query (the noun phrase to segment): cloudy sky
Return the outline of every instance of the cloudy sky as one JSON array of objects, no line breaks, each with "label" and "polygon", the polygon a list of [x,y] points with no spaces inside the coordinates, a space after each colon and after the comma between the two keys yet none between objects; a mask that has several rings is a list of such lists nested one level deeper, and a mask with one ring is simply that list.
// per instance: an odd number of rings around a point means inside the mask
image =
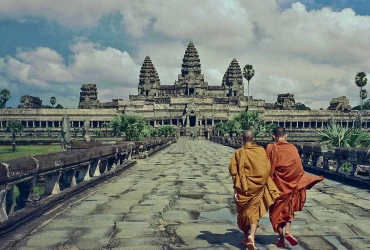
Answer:
[{"label": "cloudy sky", "polygon": [[172,85],[180,72],[182,59],[189,40],[193,41],[198,51],[206,81],[211,85],[221,85],[222,77],[232,59],[236,58],[241,66],[252,64],[256,73],[250,84],[250,94],[255,98],[275,103],[278,93],[293,93],[297,102],[301,102],[314,109],[327,108],[332,97],[347,96],[352,106],[357,105],[359,88],[353,83],[357,72],[364,71],[370,76],[370,0],[364,0],[222,0],[73,0],[55,1],[43,0],[2,0],[0,6],[0,89],[6,88],[13,94],[7,106],[17,107],[21,96],[27,94],[40,97],[47,105],[51,96],[55,96],[58,103],[65,107],[77,108],[81,84],[97,83],[99,100],[106,101],[117,98],[127,99],[129,94],[137,94],[140,67],[146,55],[150,56],[158,72],[162,84]]}]

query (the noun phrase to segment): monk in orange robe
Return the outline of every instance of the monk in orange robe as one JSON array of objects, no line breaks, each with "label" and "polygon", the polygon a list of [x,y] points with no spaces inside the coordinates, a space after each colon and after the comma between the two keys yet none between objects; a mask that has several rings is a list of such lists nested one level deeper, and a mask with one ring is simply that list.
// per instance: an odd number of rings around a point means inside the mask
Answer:
[{"label": "monk in orange robe", "polygon": [[237,207],[238,214],[237,219],[239,228],[244,232],[245,237],[240,243],[246,246],[248,250],[253,250],[257,249],[254,242],[256,230],[259,225],[259,220],[268,210],[275,200],[279,195],[278,189],[270,177],[271,166],[264,149],[257,145],[253,144],[254,138],[254,134],[250,129],[243,132],[243,147],[236,150],[230,161],[229,167],[229,171],[232,177],[234,190],[234,200]]},{"label": "monk in orange robe", "polygon": [[266,150],[269,159],[271,163],[271,176],[280,191],[281,195],[277,198],[275,202],[270,208],[270,219],[273,228],[279,235],[279,240],[274,243],[279,247],[285,247],[284,234],[283,230],[285,226],[285,239],[293,246],[298,244],[297,240],[291,233],[291,223],[294,219],[294,212],[302,210],[306,200],[306,191],[313,187],[317,183],[323,180],[325,178],[305,173],[296,147],[286,141],[287,134],[283,127],[279,127],[274,130],[273,137],[276,143],[267,145]]}]

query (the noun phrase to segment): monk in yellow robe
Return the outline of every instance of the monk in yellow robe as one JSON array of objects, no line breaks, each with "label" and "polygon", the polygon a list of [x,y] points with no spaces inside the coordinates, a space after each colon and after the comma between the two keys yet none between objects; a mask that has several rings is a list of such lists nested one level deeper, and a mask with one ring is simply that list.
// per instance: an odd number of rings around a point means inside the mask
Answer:
[{"label": "monk in yellow robe", "polygon": [[244,232],[245,237],[240,243],[247,246],[248,250],[255,250],[255,236],[256,230],[259,225],[259,221],[262,216],[267,213],[268,209],[279,195],[278,189],[270,177],[270,173],[271,167],[265,151],[263,147],[253,144],[254,138],[254,134],[250,129],[243,132],[243,147],[236,150],[230,161],[229,167],[229,171],[232,177],[234,190],[234,200],[237,207],[238,214],[237,219],[239,228]]},{"label": "monk in yellow robe", "polygon": [[269,214],[273,229],[279,234],[279,240],[275,242],[276,246],[284,248],[286,247],[284,239],[284,227],[285,229],[285,238],[290,244],[294,246],[298,244],[297,240],[291,233],[291,223],[294,219],[294,212],[302,210],[306,200],[306,191],[313,187],[317,183],[323,180],[325,178],[305,173],[296,147],[286,141],[287,134],[283,127],[279,127],[274,130],[273,137],[276,143],[267,145],[266,152],[271,163],[271,177],[278,188],[281,194],[270,208]]}]

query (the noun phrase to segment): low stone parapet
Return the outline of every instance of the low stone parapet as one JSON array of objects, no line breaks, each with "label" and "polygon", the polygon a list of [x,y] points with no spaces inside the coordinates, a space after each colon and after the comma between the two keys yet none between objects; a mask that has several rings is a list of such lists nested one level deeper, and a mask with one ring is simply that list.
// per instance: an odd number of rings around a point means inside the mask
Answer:
[{"label": "low stone parapet", "polygon": [[[137,158],[141,155],[148,156],[167,146],[176,141],[174,138],[156,138],[137,142],[121,142],[114,145],[110,145],[90,148],[73,150],[30,157],[24,157],[0,163],[0,237],[22,224],[23,222],[38,216],[57,203],[86,188],[97,183],[105,178],[121,172],[128,167],[136,163],[133,159]],[[41,198],[33,196],[34,187],[39,183],[44,183],[45,190]],[[16,200],[14,189],[15,185],[19,191],[19,195]]]},{"label": "low stone parapet", "polygon": [[[324,175],[324,177],[329,176],[342,179],[358,185],[359,184],[370,185],[370,171],[369,173],[370,157],[369,150],[364,148],[339,148],[329,149],[325,146],[310,142],[301,142],[297,143],[292,143],[297,149],[301,157],[302,164],[306,170]],[[215,136],[211,136],[210,141],[235,148],[240,148],[242,145],[242,140],[238,138],[234,138]],[[265,148],[272,141],[258,141],[257,144]]]}]

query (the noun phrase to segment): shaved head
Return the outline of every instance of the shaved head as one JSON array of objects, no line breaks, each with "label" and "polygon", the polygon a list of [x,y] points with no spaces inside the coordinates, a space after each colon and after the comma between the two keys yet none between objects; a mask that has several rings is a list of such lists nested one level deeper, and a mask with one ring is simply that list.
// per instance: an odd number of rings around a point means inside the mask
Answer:
[{"label": "shaved head", "polygon": [[245,130],[243,133],[243,140],[245,143],[248,142],[252,142],[254,138],[254,134],[252,130]]},{"label": "shaved head", "polygon": [[274,129],[273,135],[278,138],[281,138],[285,136],[286,135],[286,131],[284,127],[278,127]]}]

